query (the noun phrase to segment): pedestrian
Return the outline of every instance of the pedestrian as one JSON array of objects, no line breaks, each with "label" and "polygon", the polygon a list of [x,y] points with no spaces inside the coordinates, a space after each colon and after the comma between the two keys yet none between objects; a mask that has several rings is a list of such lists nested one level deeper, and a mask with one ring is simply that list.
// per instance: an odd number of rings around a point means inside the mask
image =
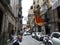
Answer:
[{"label": "pedestrian", "polygon": [[12,44],[15,45],[19,45],[19,43],[18,39],[16,35],[11,36],[13,37]]},{"label": "pedestrian", "polygon": [[19,45],[19,42],[16,35],[14,35],[13,38],[13,45]]},{"label": "pedestrian", "polygon": [[16,30],[12,30],[12,35],[11,33],[12,41],[12,45],[19,45],[18,38],[17,40],[17,35],[15,31]]},{"label": "pedestrian", "polygon": [[13,45],[19,45],[18,39],[17,41],[16,39],[13,43]]}]

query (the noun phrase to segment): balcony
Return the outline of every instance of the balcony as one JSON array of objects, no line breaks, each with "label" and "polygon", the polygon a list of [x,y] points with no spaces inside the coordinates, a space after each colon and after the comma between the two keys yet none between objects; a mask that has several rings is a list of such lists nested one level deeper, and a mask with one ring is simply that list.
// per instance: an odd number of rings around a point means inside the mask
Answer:
[{"label": "balcony", "polygon": [[19,11],[23,10],[22,9],[21,5],[20,7],[19,5]]},{"label": "balcony", "polygon": [[19,14],[18,15],[19,18],[23,18],[23,16]]}]

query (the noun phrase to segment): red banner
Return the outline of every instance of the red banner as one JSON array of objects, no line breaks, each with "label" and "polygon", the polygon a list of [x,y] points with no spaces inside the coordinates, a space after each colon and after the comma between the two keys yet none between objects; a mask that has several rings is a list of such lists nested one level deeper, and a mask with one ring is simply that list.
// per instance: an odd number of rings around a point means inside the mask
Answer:
[{"label": "red banner", "polygon": [[37,25],[42,26],[44,23],[44,19],[42,18],[37,17],[39,16],[35,16],[35,21]]}]

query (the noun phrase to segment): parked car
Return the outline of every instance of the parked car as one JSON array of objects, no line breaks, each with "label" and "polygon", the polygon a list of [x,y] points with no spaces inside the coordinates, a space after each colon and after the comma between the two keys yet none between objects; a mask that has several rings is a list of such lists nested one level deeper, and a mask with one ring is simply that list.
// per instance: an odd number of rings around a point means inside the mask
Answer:
[{"label": "parked car", "polygon": [[26,31],[24,32],[24,36],[29,35],[30,35],[32,34]]},{"label": "parked car", "polygon": [[48,35],[43,35],[40,37],[40,41],[41,41],[45,42],[46,40],[47,38],[48,40]]},{"label": "parked car", "polygon": [[32,37],[38,40],[38,41],[42,41],[43,39],[43,34],[40,32],[33,32],[32,35]]},{"label": "parked car", "polygon": [[33,32],[32,35],[33,39],[35,36],[35,32]]},{"label": "parked car", "polygon": [[50,37],[49,36],[48,42],[45,43],[45,45],[60,45],[60,32],[53,32]]},{"label": "parked car", "polygon": [[40,38],[42,35],[42,33],[40,32],[36,32],[36,36],[40,39]]},{"label": "parked car", "polygon": [[39,39],[41,35],[41,32],[34,32],[33,31],[32,36],[37,36]]}]

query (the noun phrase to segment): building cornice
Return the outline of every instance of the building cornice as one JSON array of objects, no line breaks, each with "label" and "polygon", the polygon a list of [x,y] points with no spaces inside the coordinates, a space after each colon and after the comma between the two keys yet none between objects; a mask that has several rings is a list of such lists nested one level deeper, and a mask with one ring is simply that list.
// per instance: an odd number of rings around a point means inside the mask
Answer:
[{"label": "building cornice", "polygon": [[12,13],[10,5],[7,4],[6,1],[0,0],[1,5],[3,6],[5,11],[8,10],[10,12],[11,16],[15,18],[16,19],[13,13]]}]

